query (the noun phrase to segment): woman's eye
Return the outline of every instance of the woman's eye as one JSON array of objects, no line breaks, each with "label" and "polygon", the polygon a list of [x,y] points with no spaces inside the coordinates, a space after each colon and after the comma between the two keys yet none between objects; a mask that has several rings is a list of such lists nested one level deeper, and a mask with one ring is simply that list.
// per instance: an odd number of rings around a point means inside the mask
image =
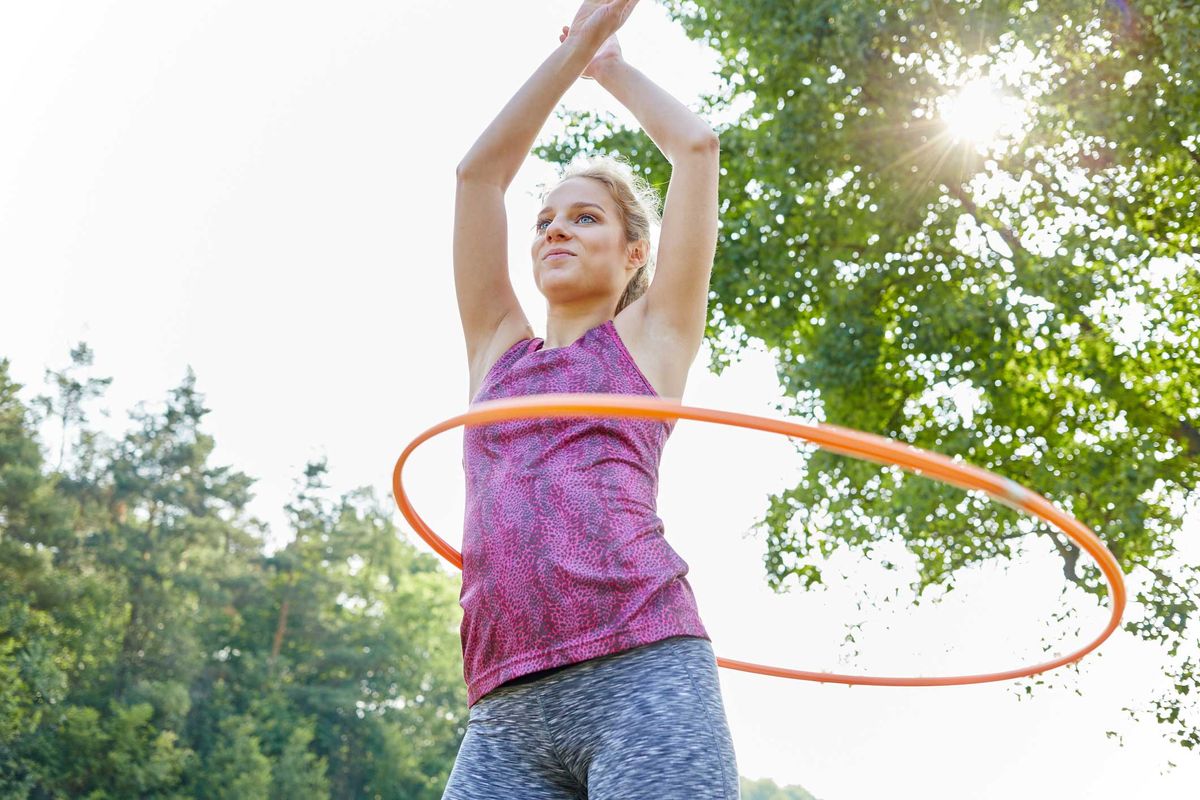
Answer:
[{"label": "woman's eye", "polygon": [[[538,221],[535,225],[535,230],[540,232],[543,228],[543,226],[549,224],[550,220],[543,219]],[[586,217],[590,219],[594,222],[598,220],[593,215],[589,214],[582,214],[577,217],[578,220]]]}]

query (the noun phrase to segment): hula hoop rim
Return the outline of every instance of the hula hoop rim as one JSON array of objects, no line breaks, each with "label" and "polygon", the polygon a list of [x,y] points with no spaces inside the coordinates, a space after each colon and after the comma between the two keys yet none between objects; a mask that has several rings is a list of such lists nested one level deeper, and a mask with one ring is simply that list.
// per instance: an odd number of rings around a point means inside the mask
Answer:
[{"label": "hula hoop rim", "polygon": [[663,419],[688,419],[759,430],[800,438],[832,452],[901,469],[964,489],[983,491],[994,500],[1019,511],[1029,513],[1061,531],[1096,562],[1107,580],[1112,607],[1108,623],[1100,634],[1084,646],[1046,662],[999,672],[943,676],[873,676],[797,670],[717,657],[717,665],[753,673],[826,683],[889,686],[941,686],[974,684],[1027,677],[1078,661],[1101,645],[1118,627],[1127,601],[1125,582],[1117,560],[1095,533],[1036,492],[1012,480],[976,466],[874,434],[825,423],[810,424],[723,410],[686,406],[677,401],[656,396],[594,393],[535,394],[474,403],[467,411],[436,424],[415,437],[401,453],[393,470],[393,496],[403,515],[418,534],[445,560],[462,570],[462,554],[443,540],[420,518],[403,488],[402,473],[405,462],[419,445],[445,430],[527,418],[594,416]]}]

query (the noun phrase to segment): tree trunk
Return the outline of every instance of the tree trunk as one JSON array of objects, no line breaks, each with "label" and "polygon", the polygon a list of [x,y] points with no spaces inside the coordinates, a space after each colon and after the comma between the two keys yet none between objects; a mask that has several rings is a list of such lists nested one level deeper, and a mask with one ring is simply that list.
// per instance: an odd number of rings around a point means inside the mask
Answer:
[{"label": "tree trunk", "polygon": [[289,599],[285,597],[282,603],[270,655],[269,664],[269,674],[273,674],[275,663],[279,654],[285,633],[289,611]]}]

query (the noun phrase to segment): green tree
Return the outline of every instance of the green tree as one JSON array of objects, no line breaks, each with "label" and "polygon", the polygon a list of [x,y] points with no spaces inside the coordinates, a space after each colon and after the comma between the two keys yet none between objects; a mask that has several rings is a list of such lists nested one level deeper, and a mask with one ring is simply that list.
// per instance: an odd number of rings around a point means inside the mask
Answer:
[{"label": "green tree", "polygon": [[741,800],[819,800],[802,787],[797,785],[792,785],[781,787],[769,778],[750,780],[744,776],[740,776],[741,785],[740,790]]},{"label": "green tree", "polygon": [[40,753],[54,761],[55,732],[70,709],[72,683],[111,648],[105,641],[113,629],[105,623],[103,610],[113,595],[103,577],[70,569],[72,505],[61,495],[57,477],[44,475],[41,449],[32,430],[36,418],[18,398],[20,386],[9,378],[7,360],[0,360],[0,721],[0,796],[23,798],[35,788],[43,772],[36,763]]},{"label": "green tree", "polygon": [[71,373],[93,365],[94,354],[85,342],[80,342],[70,353],[73,365],[59,372],[46,370],[46,382],[52,382],[59,392],[57,398],[44,395],[36,397],[34,403],[43,410],[47,418],[58,417],[61,421],[59,457],[55,470],[62,469],[68,442],[68,428],[73,422],[83,426],[88,419],[84,406],[85,401],[100,397],[111,383],[112,378],[86,378],[82,382]]},{"label": "green tree", "polygon": [[300,713],[317,720],[317,751],[327,754],[333,796],[440,798],[464,730],[465,688],[462,684],[456,583],[439,567],[436,556],[422,552],[400,537],[391,520],[391,508],[384,508],[369,489],[331,497],[324,480],[325,462],[308,464],[303,485],[287,509],[296,537],[271,559],[273,597],[257,611],[271,615],[254,623],[254,629],[269,628],[271,678]]},{"label": "green tree", "polygon": [[199,791],[194,796],[208,800],[267,800],[271,784],[271,762],[262,752],[255,731],[255,721],[247,716],[237,715],[222,719],[220,726],[220,737],[210,756],[197,771]]},{"label": "green tree", "polygon": [[[118,441],[89,430],[82,407],[67,415],[78,428],[59,470],[46,470],[36,431],[38,417],[21,401],[5,360],[0,360],[0,798],[219,797],[440,797],[463,734],[465,700],[458,640],[457,581],[401,536],[372,492],[361,489],[335,496],[324,483],[325,464],[309,464],[296,497],[288,506],[296,538],[272,556],[263,552],[265,525],[245,514],[252,480],[238,471],[210,464],[215,443],[202,424],[207,410],[190,371],[159,412],[140,406],[132,415],[135,427]],[[97,385],[79,374],[57,383],[59,397],[32,403],[46,412],[43,423],[61,429],[56,409],[68,408],[74,385]],[[88,349],[82,344],[71,353],[77,369]]]},{"label": "green tree", "polygon": [[[1200,648],[1192,631],[1200,569],[1177,555],[1177,537],[1186,504],[1200,480],[1200,269],[1200,140],[1200,11],[1195,3],[1080,2],[1076,0],[939,0],[883,5],[862,0],[668,0],[667,7],[689,36],[717,51],[723,89],[704,101],[706,114],[740,113],[737,122],[722,129],[721,236],[712,281],[707,332],[718,374],[753,336],[773,352],[786,400],[778,410],[895,438],[997,472],[1039,492],[1096,531],[1141,588],[1125,629],[1160,647],[1166,683],[1148,706],[1170,739],[1189,749],[1200,743]],[[915,565],[914,602],[929,589],[948,591],[961,569],[1045,545],[1060,554],[1067,583],[1100,598],[1107,593],[1101,574],[1068,539],[983,497],[806,446],[806,471],[797,486],[771,496],[759,528],[765,534],[767,579],[775,590],[820,584],[823,559],[847,548],[868,557],[878,547],[900,543]],[[536,151],[547,160],[564,163],[582,149],[621,154],[662,187],[670,170],[646,135],[588,113],[574,113],[564,134]],[[995,136],[956,135],[945,120],[958,92],[991,83],[997,94],[987,102],[1009,109]]]},{"label": "green tree", "polygon": [[70,798],[84,797],[94,800],[115,800],[128,797],[177,798],[176,788],[193,754],[188,748],[179,746],[174,732],[157,730],[150,720],[154,709],[147,704],[129,706],[113,701],[105,714],[93,707],[66,706],[42,729],[28,755],[28,769],[36,777],[34,797]]},{"label": "green tree", "polygon": [[41,455],[36,442],[27,432],[27,412],[17,396],[18,385],[8,378],[8,360],[0,360],[0,587],[4,587],[0,595],[0,796],[24,797],[32,781],[21,761],[21,741],[38,727],[43,708],[31,683],[28,660],[20,658],[30,641],[46,637],[49,620],[31,610],[23,584],[23,576],[44,567],[46,559],[31,555],[24,542],[12,534],[16,528],[27,529],[42,519],[55,516],[49,504],[53,499],[41,474]]},{"label": "green tree", "polygon": [[286,743],[274,771],[271,797],[277,800],[327,800],[331,794],[326,772],[327,759],[319,757],[309,749],[315,734],[310,724],[295,728]]}]

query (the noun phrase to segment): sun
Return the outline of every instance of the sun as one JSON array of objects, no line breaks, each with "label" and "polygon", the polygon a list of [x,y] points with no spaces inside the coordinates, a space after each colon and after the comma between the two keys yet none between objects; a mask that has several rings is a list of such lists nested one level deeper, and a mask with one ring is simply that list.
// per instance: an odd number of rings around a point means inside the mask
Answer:
[{"label": "sun", "polygon": [[989,79],[981,78],[962,85],[957,91],[939,98],[940,113],[949,135],[956,140],[972,143],[981,149],[990,149],[1004,139],[1018,136],[1027,118],[1027,108],[1023,100],[1004,93]]}]

